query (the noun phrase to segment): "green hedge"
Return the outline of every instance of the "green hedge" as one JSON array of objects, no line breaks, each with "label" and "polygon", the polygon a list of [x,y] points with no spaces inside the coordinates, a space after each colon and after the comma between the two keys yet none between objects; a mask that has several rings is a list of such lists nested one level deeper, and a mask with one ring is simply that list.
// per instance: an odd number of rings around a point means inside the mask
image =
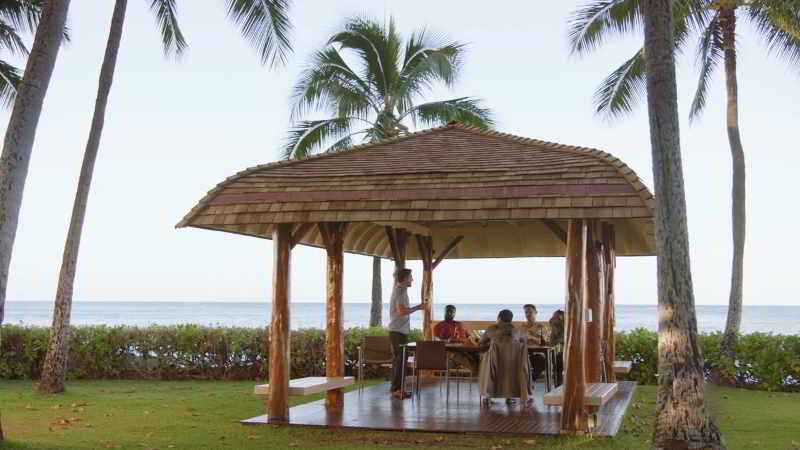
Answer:
[{"label": "green hedge", "polygon": [[[737,360],[734,365],[720,355],[721,332],[699,334],[699,341],[705,360],[706,375],[709,377],[713,368],[718,368],[741,387],[777,391],[800,391],[800,335],[776,335],[769,333],[753,333],[739,336],[737,344]],[[657,349],[658,333],[644,329],[637,329],[633,331],[617,334],[616,359],[633,361],[633,367],[627,378],[646,384],[657,384],[658,354]]]},{"label": "green hedge", "polygon": [[[142,328],[122,326],[86,326],[72,327],[68,377],[92,379],[113,378],[142,379],[239,379],[263,380],[267,378],[268,336],[265,329],[179,325]],[[721,333],[701,334],[699,340],[705,356],[707,373],[716,365],[744,387],[771,390],[800,390],[800,336],[757,333],[739,336],[737,365],[726,364],[719,352]],[[49,328],[4,325],[0,345],[0,379],[35,379],[39,377],[48,342]],[[627,378],[645,384],[655,384],[657,380],[657,333],[643,329],[618,334],[616,359],[633,361],[633,368]],[[325,372],[324,331],[315,328],[291,331],[291,377],[320,376]],[[354,374],[357,358],[357,348],[364,336],[386,334],[383,328],[352,328],[345,331],[345,370],[348,375]],[[386,375],[379,368],[369,367],[367,377]],[[420,331],[415,329],[410,340],[420,340]]]},{"label": "green hedge", "polygon": [[[190,325],[137,327],[121,326],[111,327],[102,325],[71,327],[68,377],[75,379],[201,379],[262,380],[268,377],[268,333],[262,328],[213,327]],[[49,338],[49,328],[4,325],[0,345],[0,379],[36,379],[40,376]],[[303,329],[291,331],[291,377],[321,376],[325,373],[324,331],[317,329]],[[383,328],[349,328],[345,333],[345,370],[348,375],[353,374],[357,360],[357,347],[366,335],[381,335],[386,333]],[[380,368],[368,367],[367,376],[378,376]],[[409,338],[420,340],[420,332],[416,329]]]}]

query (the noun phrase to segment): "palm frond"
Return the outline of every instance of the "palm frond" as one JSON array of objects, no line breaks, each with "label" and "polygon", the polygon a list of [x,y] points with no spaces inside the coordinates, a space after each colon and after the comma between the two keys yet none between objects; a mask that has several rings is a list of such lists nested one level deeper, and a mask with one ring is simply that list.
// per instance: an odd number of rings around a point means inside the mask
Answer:
[{"label": "palm frond", "polygon": [[0,4],[0,21],[7,23],[12,27],[17,30],[28,33],[34,33],[38,24],[41,15],[43,4],[43,0],[3,0]]},{"label": "palm frond", "polygon": [[28,56],[28,50],[23,40],[17,33],[15,28],[4,23],[0,22],[0,48],[8,50],[10,54]]},{"label": "palm frond", "polygon": [[569,28],[568,35],[572,54],[585,54],[596,49],[612,34],[622,34],[629,33],[642,28],[642,0],[595,0],[572,13],[568,24]]},{"label": "palm frond", "polygon": [[288,11],[291,4],[291,0],[228,0],[228,16],[241,27],[241,32],[259,52],[262,63],[268,63],[273,67],[285,64],[292,48],[289,36],[292,26],[288,16]]},{"label": "palm frond", "polygon": [[465,44],[457,42],[449,42],[442,38],[428,38],[423,30],[413,34],[407,43],[399,79],[392,91],[401,103],[397,105],[401,112],[405,111],[411,104],[412,95],[419,95],[430,89],[435,82],[441,82],[451,87],[461,69],[462,57]]},{"label": "palm frond", "polygon": [[295,123],[289,132],[282,153],[283,158],[288,159],[294,158],[297,159],[305,158],[321,150],[326,144],[332,140],[340,141],[344,137],[353,133],[351,131],[356,119],[348,117],[339,117],[330,119],[302,121]]},{"label": "palm frond", "polygon": [[366,117],[372,111],[377,112],[380,108],[373,94],[369,89],[369,85],[363,80],[350,68],[336,49],[331,46],[315,53],[308,69],[304,70],[294,88],[293,105],[291,116],[293,120],[311,110],[325,110],[331,114],[339,116],[347,116],[356,115],[360,117]]},{"label": "palm frond", "polygon": [[337,44],[343,49],[349,49],[355,52],[364,62],[363,78],[372,85],[380,96],[386,96],[390,85],[398,78],[398,69],[396,65],[400,55],[401,40],[396,30],[393,17],[389,22],[387,29],[373,20],[361,18],[355,18],[348,21],[345,25],[345,30],[336,34],[328,40],[328,44]]},{"label": "palm frond", "polygon": [[644,49],[640,49],[629,59],[607,77],[603,81],[594,94],[595,113],[608,118],[616,117],[632,112],[637,101],[646,94],[646,79]]},{"label": "palm frond", "polygon": [[10,107],[13,103],[16,95],[17,89],[21,81],[21,75],[19,70],[15,67],[9,64],[4,61],[0,61],[0,102],[6,108]]},{"label": "palm frond", "polygon": [[480,106],[480,100],[468,97],[462,97],[454,99],[420,104],[408,110],[406,115],[411,117],[415,125],[419,122],[425,125],[438,125],[453,121],[486,129],[490,128],[495,124],[490,110]]},{"label": "palm frond", "polygon": [[748,18],[755,26],[756,31],[765,41],[769,52],[785,60],[791,65],[800,65],[800,0],[762,0],[753,2],[747,9]]},{"label": "palm frond", "polygon": [[719,20],[714,19],[710,22],[700,37],[700,43],[698,47],[697,58],[697,64],[700,69],[699,74],[699,79],[695,94],[690,109],[690,121],[696,120],[702,112],[706,104],[708,88],[714,71],[724,57],[722,30]]},{"label": "palm frond", "polygon": [[157,23],[161,34],[164,53],[168,55],[173,54],[176,56],[181,56],[188,45],[179,26],[177,19],[175,0],[152,0],[150,9],[155,13]]}]

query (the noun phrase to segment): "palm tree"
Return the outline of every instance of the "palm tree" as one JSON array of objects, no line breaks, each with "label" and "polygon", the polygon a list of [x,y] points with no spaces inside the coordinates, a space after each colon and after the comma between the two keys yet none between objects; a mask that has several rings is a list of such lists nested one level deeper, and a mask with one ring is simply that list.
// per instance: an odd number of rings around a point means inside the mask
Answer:
[{"label": "palm tree", "polygon": [[[73,288],[82,229],[96,159],[103,127],[106,107],[111,88],[128,0],[116,0],[105,54],[101,69],[97,98],[89,136],[85,150],[59,277],[48,351],[45,360],[38,391],[52,393],[63,392],[68,352],[69,329]],[[229,17],[241,26],[243,35],[257,47],[264,62],[270,61],[274,64],[284,61],[290,47],[287,34],[290,26],[287,15],[289,0],[227,0]],[[187,45],[177,21],[175,0],[152,0],[151,10],[155,13],[165,53],[181,55]]]},{"label": "palm tree", "polygon": [[24,186],[37,126],[43,103],[61,43],[63,38],[69,0],[48,0],[43,6],[25,71],[16,93],[14,104],[5,136],[2,153],[0,157],[0,324],[2,324],[9,267],[18,221]]},{"label": "palm tree", "polygon": [[[417,103],[437,82],[452,87],[458,75],[465,45],[432,36],[423,29],[414,32],[405,43],[396,28],[392,17],[386,26],[370,19],[356,18],[347,21],[343,30],[330,38],[324,48],[314,53],[309,68],[304,71],[295,87],[294,104],[291,115],[294,120],[312,111],[322,111],[329,117],[324,119],[296,121],[289,133],[283,156],[287,158],[303,158],[319,151],[333,151],[353,145],[355,137],[361,135],[362,141],[373,142],[407,133],[410,125],[431,125],[457,121],[484,128],[490,127],[493,123],[489,110],[481,107],[477,99],[466,97],[422,103]],[[373,292],[370,325],[377,326],[381,324],[380,269],[380,257],[373,260]],[[360,67],[353,68],[347,62],[351,56]]]},{"label": "palm tree", "polygon": [[690,265],[686,207],[681,159],[673,42],[672,0],[643,0],[643,15],[646,55],[646,87],[650,126],[656,208],[655,220],[658,275],[659,329],[659,388],[652,448],[664,449],[693,448],[716,449],[724,448],[719,430],[709,418],[705,408],[703,358],[697,339],[697,328]]},{"label": "palm tree", "polygon": [[[736,35],[737,13],[752,22],[756,31],[766,43],[768,51],[783,57],[791,64],[800,64],[800,1],[794,0],[676,0],[673,20],[675,49],[685,48],[691,34],[698,38],[697,60],[699,68],[699,79],[689,115],[693,121],[702,113],[706,104],[708,87],[715,70],[722,61],[724,66],[727,95],[727,132],[732,158],[732,224],[733,252],[729,307],[722,347],[723,354],[733,360],[741,321],[745,232],[745,163],[738,119],[738,91],[736,69]],[[599,47],[610,34],[638,32],[642,21],[643,0],[595,0],[574,13],[570,28],[570,37],[573,53],[586,53]],[[642,94],[646,70],[644,49],[640,49],[602,82],[595,94],[596,112],[611,117],[628,113]]]}]

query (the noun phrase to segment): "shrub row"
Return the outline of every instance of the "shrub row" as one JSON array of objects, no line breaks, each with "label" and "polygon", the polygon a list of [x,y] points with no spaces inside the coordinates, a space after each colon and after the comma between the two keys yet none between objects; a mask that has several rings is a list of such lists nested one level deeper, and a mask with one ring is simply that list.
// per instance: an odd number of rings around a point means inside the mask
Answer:
[{"label": "shrub row", "polygon": [[[179,325],[142,328],[123,326],[92,326],[72,327],[68,368],[68,378],[105,379],[241,379],[262,380],[267,378],[268,360],[268,334],[265,329]],[[743,387],[771,390],[800,390],[800,336],[756,333],[741,336],[738,343],[736,364],[726,363],[719,353],[721,333],[701,334],[699,340],[705,356],[707,375],[716,366]],[[4,325],[0,345],[0,379],[37,379],[40,375],[49,337],[49,328]],[[638,329],[617,335],[616,359],[633,361],[633,368],[627,378],[646,384],[657,383],[657,332]],[[324,330],[302,329],[291,332],[291,373],[293,378],[325,375]],[[345,331],[345,369],[348,376],[354,373],[357,360],[357,347],[366,335],[382,335],[386,332],[381,328],[352,328]],[[372,366],[366,374],[371,377],[386,373]],[[410,340],[420,340],[420,331],[414,330]]]}]

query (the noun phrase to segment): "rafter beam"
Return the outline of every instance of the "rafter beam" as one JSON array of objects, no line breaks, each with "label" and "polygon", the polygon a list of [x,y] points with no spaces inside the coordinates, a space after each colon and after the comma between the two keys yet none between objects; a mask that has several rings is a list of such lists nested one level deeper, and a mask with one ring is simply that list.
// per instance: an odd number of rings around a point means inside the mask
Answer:
[{"label": "rafter beam", "polygon": [[547,228],[551,230],[562,243],[567,244],[567,234],[554,220],[550,219],[542,219],[542,221]]},{"label": "rafter beam", "polygon": [[448,245],[441,253],[432,264],[432,268],[435,269],[444,258],[464,239],[464,235],[458,236],[451,241]]}]

